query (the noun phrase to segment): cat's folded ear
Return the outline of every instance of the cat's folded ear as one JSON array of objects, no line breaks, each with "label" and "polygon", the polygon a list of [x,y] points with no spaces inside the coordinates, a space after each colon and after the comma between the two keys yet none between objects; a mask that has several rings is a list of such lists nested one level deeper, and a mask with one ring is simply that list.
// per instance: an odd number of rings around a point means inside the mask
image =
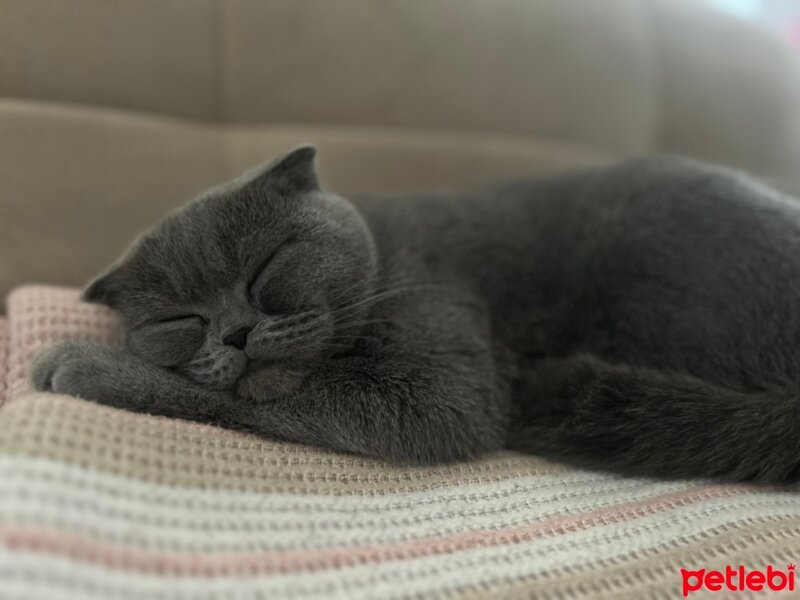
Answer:
[{"label": "cat's folded ear", "polygon": [[81,299],[87,302],[103,304],[112,308],[118,308],[120,299],[122,292],[122,283],[124,279],[125,263],[119,263],[114,265],[107,271],[91,281],[81,294]]},{"label": "cat's folded ear", "polygon": [[314,191],[319,189],[314,163],[317,151],[313,145],[302,145],[295,149],[271,162],[258,172],[251,182],[257,185],[264,185],[283,193],[292,194],[299,194]]}]

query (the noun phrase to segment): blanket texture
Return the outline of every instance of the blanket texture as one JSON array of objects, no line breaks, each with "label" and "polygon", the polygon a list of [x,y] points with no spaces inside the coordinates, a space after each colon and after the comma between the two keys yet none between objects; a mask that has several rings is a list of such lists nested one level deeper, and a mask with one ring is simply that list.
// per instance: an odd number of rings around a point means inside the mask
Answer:
[{"label": "blanket texture", "polygon": [[468,463],[428,468],[407,468],[301,446],[278,443],[210,426],[121,411],[71,397],[30,392],[25,379],[35,350],[67,336],[111,341],[116,331],[111,312],[79,302],[77,290],[26,286],[8,297],[6,318],[0,322],[0,389],[6,401],[0,410],[0,598],[340,598],[459,597],[674,597],[682,595],[682,569],[773,568],[787,572],[787,566],[800,560],[800,492],[787,489],[630,479],[572,469],[526,455],[501,453]]}]

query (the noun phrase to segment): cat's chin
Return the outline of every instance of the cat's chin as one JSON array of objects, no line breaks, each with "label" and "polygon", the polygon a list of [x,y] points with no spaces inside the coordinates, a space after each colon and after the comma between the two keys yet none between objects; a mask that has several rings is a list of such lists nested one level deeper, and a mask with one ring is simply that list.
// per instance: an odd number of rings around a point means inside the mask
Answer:
[{"label": "cat's chin", "polygon": [[303,382],[308,374],[308,370],[302,367],[279,363],[275,363],[251,372],[242,377],[238,383],[236,392],[238,397],[259,401],[269,401],[289,394],[296,390]]}]

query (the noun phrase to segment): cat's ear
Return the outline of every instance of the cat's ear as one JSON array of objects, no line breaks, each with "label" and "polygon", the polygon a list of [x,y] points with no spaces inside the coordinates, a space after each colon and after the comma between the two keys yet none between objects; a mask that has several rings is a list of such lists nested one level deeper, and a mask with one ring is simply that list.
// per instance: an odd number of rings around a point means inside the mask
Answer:
[{"label": "cat's ear", "polygon": [[297,194],[318,190],[319,186],[314,163],[317,151],[313,145],[302,145],[268,164],[254,179],[255,183],[269,186],[284,193]]},{"label": "cat's ear", "polygon": [[120,299],[122,292],[122,284],[124,277],[125,263],[113,265],[110,269],[93,280],[88,285],[83,291],[81,295],[81,299],[87,302],[103,304],[112,308],[118,308]]}]

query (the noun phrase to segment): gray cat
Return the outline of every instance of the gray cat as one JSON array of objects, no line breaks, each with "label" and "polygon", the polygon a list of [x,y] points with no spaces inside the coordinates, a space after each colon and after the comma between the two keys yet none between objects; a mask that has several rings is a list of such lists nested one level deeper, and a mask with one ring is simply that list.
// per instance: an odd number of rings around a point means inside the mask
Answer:
[{"label": "gray cat", "polygon": [[214,423],[271,437],[408,463],[462,460],[503,446],[624,473],[668,477],[699,476],[777,482],[800,480],[800,204],[739,174],[685,160],[665,158],[639,159],[609,168],[447,194],[345,199],[320,189],[313,168],[315,149],[303,146],[275,162],[204,195],[146,232],[117,264],[86,288],[85,298],[119,310],[125,328],[125,347],[113,348],[66,341],[44,352],[35,363],[31,380],[36,389],[74,395],[131,410]]}]

